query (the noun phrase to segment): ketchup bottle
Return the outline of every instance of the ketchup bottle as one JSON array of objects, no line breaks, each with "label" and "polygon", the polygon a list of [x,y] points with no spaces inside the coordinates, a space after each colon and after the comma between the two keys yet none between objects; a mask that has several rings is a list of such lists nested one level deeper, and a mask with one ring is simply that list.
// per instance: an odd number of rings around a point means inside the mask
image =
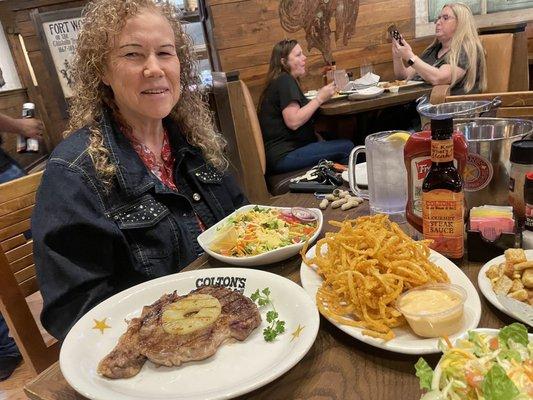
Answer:
[{"label": "ketchup bottle", "polygon": [[[423,232],[422,209],[422,184],[431,166],[431,130],[425,130],[411,135],[404,148],[404,159],[408,180],[408,197],[406,209],[406,218],[410,225],[422,233]],[[466,140],[461,132],[455,131],[452,136],[454,147],[454,160],[456,164],[460,175],[463,176],[466,165],[468,152]]]}]

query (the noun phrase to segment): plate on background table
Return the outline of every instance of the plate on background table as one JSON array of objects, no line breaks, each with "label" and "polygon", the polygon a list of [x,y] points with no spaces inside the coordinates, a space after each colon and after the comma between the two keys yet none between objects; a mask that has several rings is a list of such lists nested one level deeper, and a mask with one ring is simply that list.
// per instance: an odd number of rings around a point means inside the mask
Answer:
[{"label": "plate on background table", "polygon": [[[336,94],[332,96],[329,100],[326,101],[326,103],[330,101],[342,99],[345,99],[349,95],[345,93],[336,93]],[[318,92],[319,91],[309,91],[304,94],[304,95],[308,100],[312,100],[313,99],[317,96]]]},{"label": "plate on background table", "polygon": [[353,93],[348,96],[349,101],[350,100],[360,100],[371,99],[380,96],[384,91],[385,90],[381,87],[375,86],[371,86],[366,88],[357,90]]},{"label": "plate on background table", "polygon": [[[325,316],[331,323],[349,335],[372,346],[394,352],[406,354],[422,354],[439,353],[438,338],[422,338],[414,334],[407,323],[400,327],[392,329],[396,336],[393,340],[385,341],[362,334],[363,329],[341,324]],[[466,290],[467,298],[464,307],[464,314],[463,325],[460,331],[450,336],[451,341],[468,331],[477,327],[481,316],[481,303],[478,293],[470,280],[453,262],[431,249],[430,254],[430,260],[440,267],[447,273],[451,283],[459,285]],[[300,270],[301,284],[316,304],[316,294],[323,281],[322,277],[317,274],[315,268],[309,266],[302,261]],[[305,254],[309,258],[315,255],[316,244]]]},{"label": "plate on background table", "polygon": [[[358,186],[362,186],[367,187],[368,185],[367,166],[367,162],[363,162],[361,163],[356,164],[356,179]],[[344,181],[349,183],[349,172],[347,171],[343,171],[341,175]]]},{"label": "plate on background table", "polygon": [[379,81],[378,86],[383,87],[386,92],[390,89],[388,87],[384,87],[385,84],[390,83],[392,87],[393,86],[399,86],[400,91],[401,90],[407,88],[418,86],[425,84],[425,82],[423,81],[410,80],[405,83],[401,85],[394,85],[395,81],[387,82],[380,82]]},{"label": "plate on background table", "polygon": [[[512,318],[516,318],[511,311],[510,311],[502,305],[494,291],[490,280],[485,274],[492,265],[498,265],[505,262],[505,255],[502,255],[494,258],[483,265],[478,274],[478,285],[480,290],[485,298],[495,307],[504,313],[512,317]],[[525,250],[526,257],[529,261],[533,259],[533,250]]]},{"label": "plate on background table", "polygon": [[[133,287],[109,298],[91,310],[78,321],[68,334],[62,346],[59,360],[61,371],[67,381],[77,392],[90,399],[137,400],[153,399],[178,400],[208,400],[232,398],[252,391],[272,381],[293,367],[308,351],[314,342],[319,328],[319,314],[308,294],[297,284],[278,275],[259,270],[235,268],[218,268],[183,272],[152,280]],[[272,299],[280,318],[286,322],[286,331],[270,343],[264,340],[262,331],[268,325],[265,316],[270,307],[261,307],[262,324],[257,328],[242,342],[237,341],[221,345],[213,356],[201,361],[185,363],[178,367],[157,367],[148,360],[136,376],[126,379],[110,379],[101,377],[96,371],[99,361],[111,351],[127,327],[126,320],[139,316],[144,305],[148,305],[159,299],[163,294],[175,291],[183,295],[206,283],[219,284],[235,289],[244,290],[245,296],[250,296],[255,290],[269,287]],[[94,329],[96,321],[103,321],[110,328],[101,330]]]},{"label": "plate on background table", "polygon": [[[222,255],[210,249],[212,243],[216,237],[221,228],[225,226],[232,217],[237,213],[245,212],[256,207],[271,209],[284,210],[290,211],[292,207],[284,207],[266,206],[250,204],[240,208],[217,223],[199,235],[197,239],[199,244],[206,253],[218,260],[232,265],[241,266],[257,266],[270,264],[287,259],[297,254],[303,246],[304,242],[297,243],[265,252],[257,255],[238,257]],[[309,240],[311,243],[315,241],[321,232],[323,224],[323,216],[321,210],[316,208],[308,208],[317,217],[316,224],[317,228]]]}]

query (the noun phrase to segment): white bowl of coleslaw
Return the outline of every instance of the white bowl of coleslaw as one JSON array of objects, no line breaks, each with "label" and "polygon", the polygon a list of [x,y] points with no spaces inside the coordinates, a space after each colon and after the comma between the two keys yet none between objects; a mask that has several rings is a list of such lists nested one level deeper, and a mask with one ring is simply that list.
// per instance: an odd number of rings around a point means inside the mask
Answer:
[{"label": "white bowl of coleslaw", "polygon": [[[308,237],[309,243],[314,242],[320,234],[323,224],[323,216],[321,210],[314,208],[304,209],[307,213],[316,218],[313,222],[306,218],[299,221],[297,217],[291,214],[292,207],[279,207],[256,205],[255,204],[243,206],[198,236],[198,242],[205,252],[214,258],[228,264],[239,266],[257,266],[275,263],[289,258],[297,254],[302,249]],[[244,214],[253,216],[254,220],[246,224],[247,238],[244,245],[239,240],[238,253],[233,247],[231,251],[221,250],[217,243],[226,230],[231,229]],[[241,220],[238,237],[244,240]],[[283,214],[281,221],[277,221],[271,215]],[[301,217],[302,210],[293,213]],[[251,213],[254,209],[260,211]],[[265,245],[265,240],[270,245]]]}]

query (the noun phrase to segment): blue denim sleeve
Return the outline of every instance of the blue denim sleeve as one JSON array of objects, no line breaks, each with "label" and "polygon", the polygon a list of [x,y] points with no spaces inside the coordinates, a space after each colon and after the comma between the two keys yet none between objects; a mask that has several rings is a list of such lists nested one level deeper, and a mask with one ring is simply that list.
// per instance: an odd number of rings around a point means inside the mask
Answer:
[{"label": "blue denim sleeve", "polygon": [[41,319],[43,325],[55,338],[63,339],[76,321],[94,306],[123,288],[113,277],[117,275],[115,263],[114,244],[118,237],[117,227],[106,218],[102,204],[90,180],[72,166],[60,161],[50,161],[43,177],[32,218],[32,230],[34,241],[34,257],[37,276],[44,303]]},{"label": "blue denim sleeve", "polygon": [[237,209],[245,205],[249,204],[248,199],[242,191],[235,178],[230,172],[226,172],[223,178],[224,184],[232,200],[233,205],[235,209]]}]

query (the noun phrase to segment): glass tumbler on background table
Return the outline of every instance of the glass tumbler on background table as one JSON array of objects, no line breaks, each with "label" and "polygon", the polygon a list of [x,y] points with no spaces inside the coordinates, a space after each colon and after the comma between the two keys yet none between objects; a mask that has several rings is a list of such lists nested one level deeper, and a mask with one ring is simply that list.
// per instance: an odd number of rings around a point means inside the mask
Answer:
[{"label": "glass tumbler on background table", "polygon": [[[407,177],[404,165],[404,156],[403,152],[405,143],[410,134],[402,131],[385,131],[368,135],[365,140],[365,145],[355,147],[350,154],[349,165],[349,176],[350,188],[356,195],[368,199],[371,212],[388,214],[395,221],[404,221],[407,196]],[[355,167],[359,153],[366,153],[368,184],[368,190],[364,190],[358,185],[355,173]]]},{"label": "glass tumbler on background table", "polygon": [[360,76],[362,77],[369,73],[373,73],[374,71],[373,66],[371,63],[367,62],[363,62],[363,63],[360,67]]}]

